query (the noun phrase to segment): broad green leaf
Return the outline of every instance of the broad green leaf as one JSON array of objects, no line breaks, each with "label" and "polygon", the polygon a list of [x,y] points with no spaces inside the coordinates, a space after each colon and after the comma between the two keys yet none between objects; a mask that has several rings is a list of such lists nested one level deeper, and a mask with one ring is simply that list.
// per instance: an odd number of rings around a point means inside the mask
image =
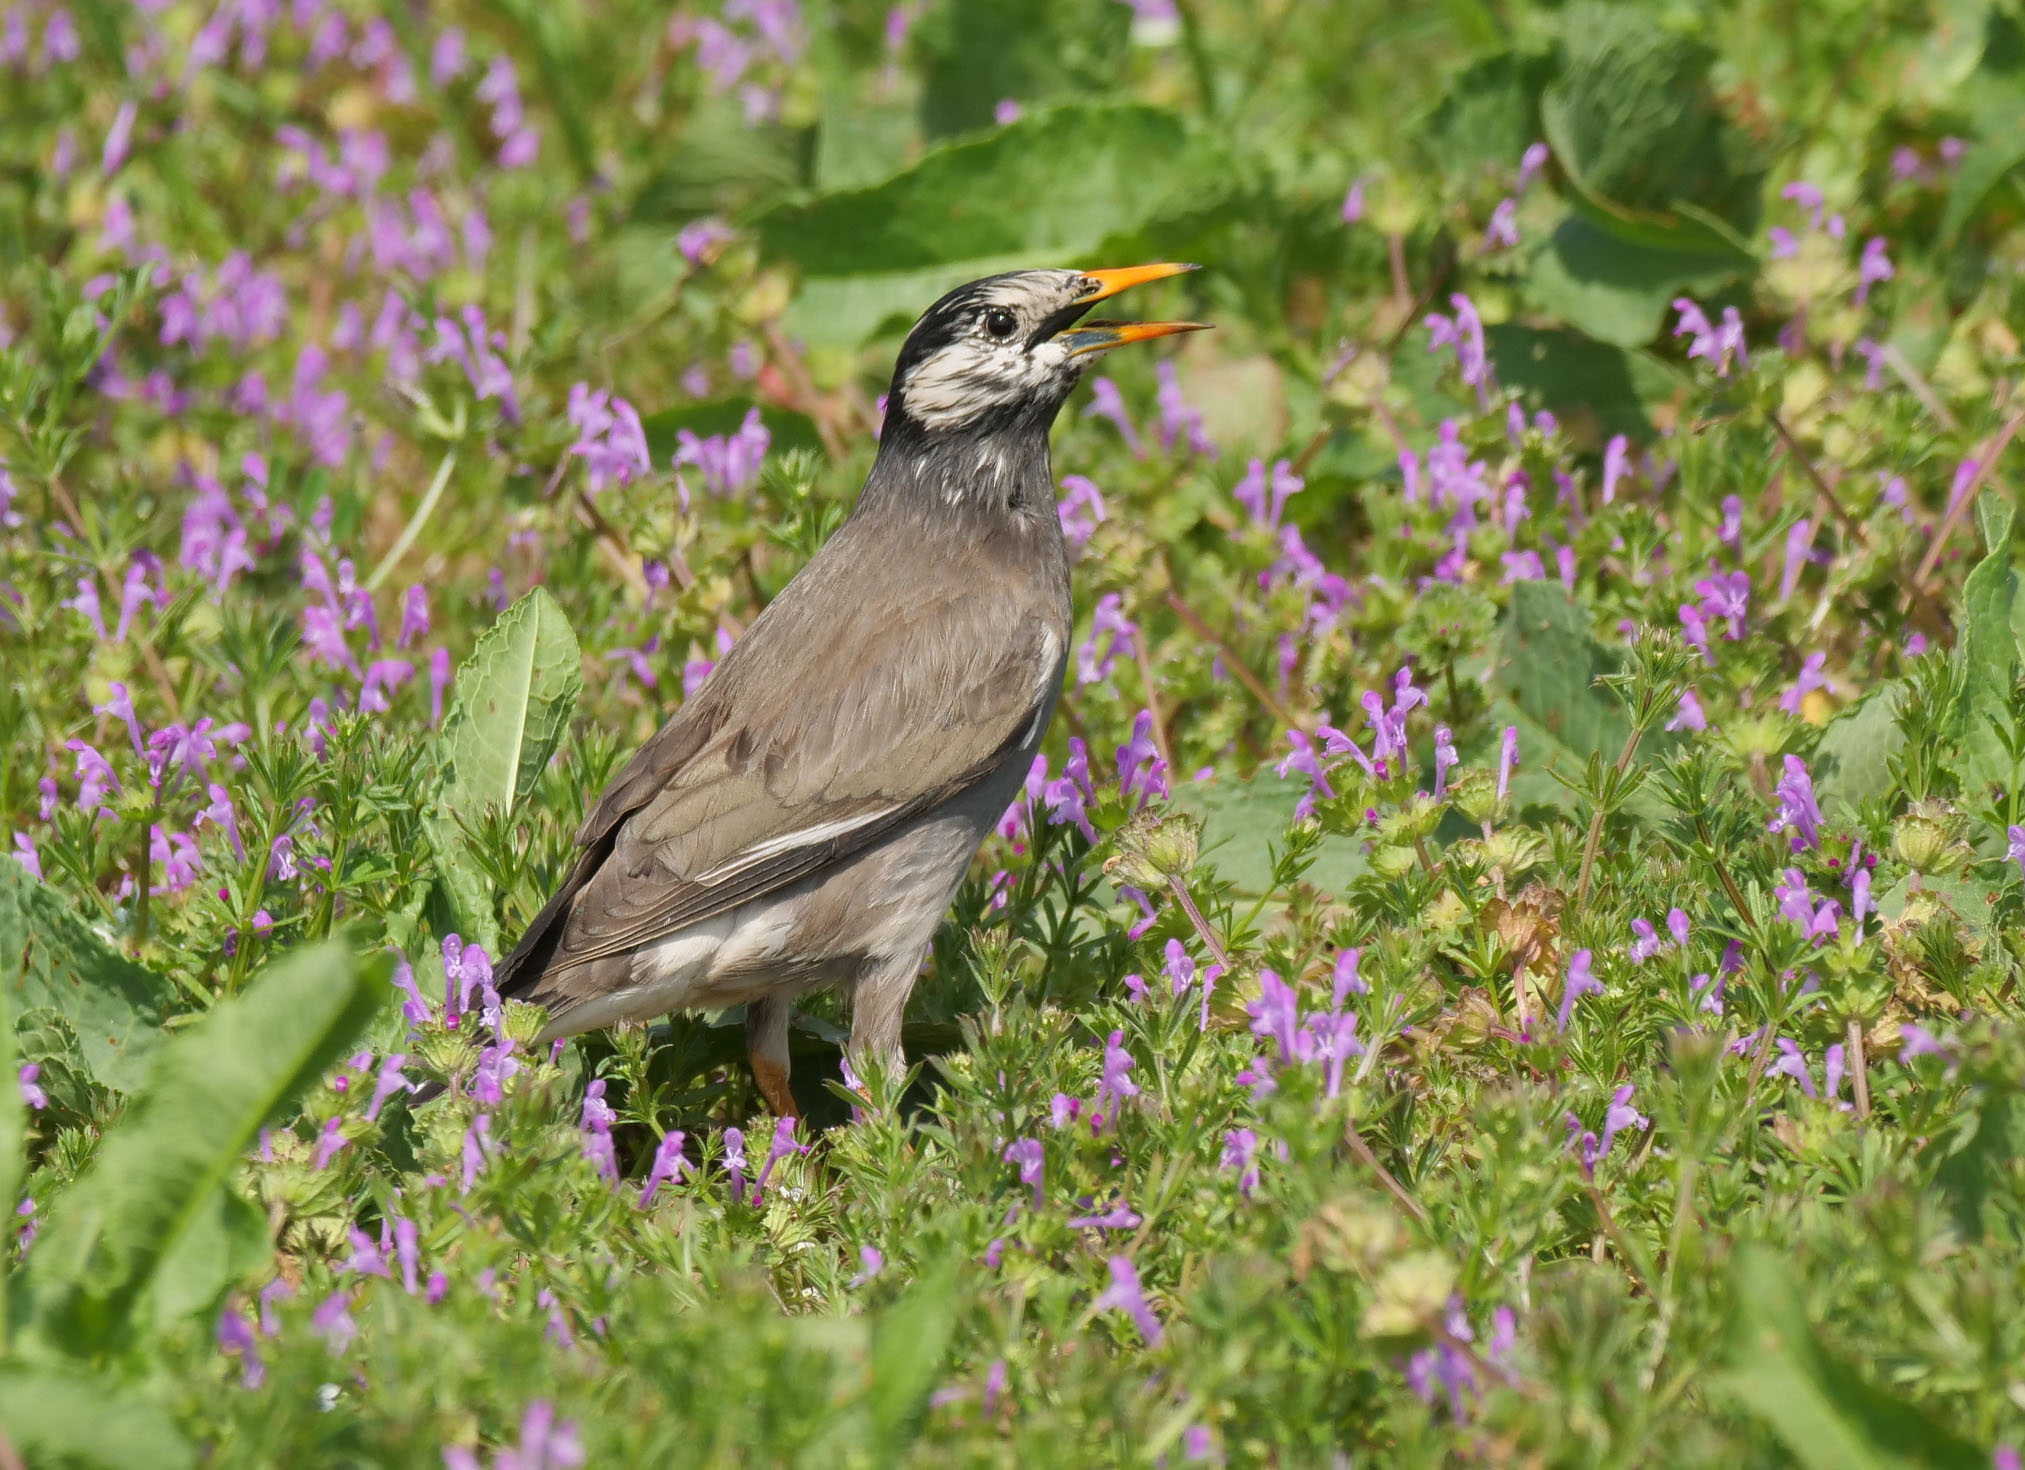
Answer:
[{"label": "broad green leaf", "polygon": [[1901,1467],[1931,1467],[1935,1470],[1982,1470],[1988,1455],[1929,1418],[1915,1406],[1885,1392],[1823,1346],[1811,1326],[1790,1264],[1769,1247],[1747,1243],[1736,1252],[1733,1278],[1736,1306],[1725,1369],[1714,1382],[1768,1424],[1797,1462],[1814,1470],[1897,1470]]},{"label": "broad green leaf", "polygon": [[1010,98],[1028,106],[1080,92],[1107,92],[1115,89],[1124,66],[1132,18],[1131,9],[1117,4],[1091,4],[1084,0],[945,0],[921,20],[915,40],[923,59],[922,120],[931,134],[940,136],[990,127],[999,101]]},{"label": "broad green leaf", "polygon": [[1987,942],[1995,933],[1992,908],[2001,890],[1980,878],[1926,873],[1902,878],[1877,899],[1877,911],[1882,918],[1896,922],[1904,917],[1908,908],[1917,898],[1922,906],[1916,913],[1943,906],[1979,937]]},{"label": "broad green leaf", "polygon": [[1969,147],[1954,175],[1939,229],[1939,242],[1943,248],[1951,248],[2006,177],[2025,163],[2025,115],[2021,115],[2013,126],[1998,129]]},{"label": "broad green leaf", "polygon": [[473,825],[488,808],[505,816],[531,791],[561,741],[582,688],[581,653],[567,617],[546,590],[537,586],[511,606],[479,640],[456,675],[452,705],[440,738],[447,778],[443,801],[448,810]]},{"label": "broad green leaf", "polygon": [[956,1273],[953,1263],[943,1263],[922,1274],[880,1319],[873,1332],[869,1405],[877,1437],[889,1451],[898,1450],[911,1440],[927,1405],[928,1397],[942,1373],[955,1323],[955,1307],[952,1297]]},{"label": "broad green leaf", "polygon": [[666,150],[665,157],[634,198],[630,217],[640,224],[678,224],[708,213],[730,215],[774,201],[807,183],[809,175],[808,138],[804,132],[769,123],[753,124],[735,97],[727,96],[706,101],[684,124],[681,147]]},{"label": "broad green leaf", "polygon": [[943,146],[892,178],[866,188],[834,192],[767,211],[755,226],[765,258],[794,262],[805,276],[803,295],[790,315],[790,327],[826,343],[854,343],[895,316],[911,317],[948,285],[1015,265],[1103,265],[1091,256],[1108,241],[1137,238],[1156,226],[1198,214],[1230,191],[1232,175],[1174,114],[1150,106],[1072,105],[1030,115],[1003,129]]},{"label": "broad green leaf", "polygon": [[[276,1120],[347,1048],[386,1002],[388,965],[383,956],[362,962],[339,941],[293,951],[165,1045],[145,1085],[104,1139],[87,1171],[52,1203],[28,1271],[38,1320],[51,1339],[75,1351],[91,1352],[113,1341],[168,1262],[179,1267],[175,1278],[161,1284],[172,1301],[196,1306],[195,1288],[212,1281],[211,1301],[243,1247],[243,1222],[219,1199],[262,1126]],[[223,1228],[228,1238],[222,1245],[189,1239],[193,1232]]]},{"label": "broad green leaf", "polygon": [[1979,1239],[1985,1234],[1984,1203],[1988,1201],[2000,1205],[1999,1215],[2017,1219],[2019,1201],[2025,1197],[2025,1094],[2013,1088],[1972,1089],[1943,1132],[1924,1152],[1927,1157],[1940,1159],[1933,1175],[1934,1188],[1946,1198],[1959,1233],[1966,1239]]},{"label": "broad green leaf", "polygon": [[[1245,895],[1262,895],[1270,888],[1273,848],[1280,845],[1294,809],[1308,785],[1306,778],[1279,778],[1268,765],[1247,781],[1223,774],[1206,783],[1179,782],[1174,797],[1175,805],[1202,818],[1201,854],[1221,878]],[[1303,880],[1326,892],[1343,892],[1366,868],[1361,841],[1334,834],[1324,837]]]},{"label": "broad green leaf", "polygon": [[1487,345],[1499,381],[1553,411],[1563,424],[1600,442],[1620,432],[1643,444],[1657,437],[1649,407],[1669,400],[1681,381],[1678,374],[1648,354],[1624,350],[1603,340],[1592,341],[1575,332],[1505,323],[1486,328]]},{"label": "broad green leaf", "polygon": [[1661,25],[1642,7],[1583,2],[1567,8],[1562,33],[1566,66],[1541,97],[1542,128],[1570,182],[1604,228],[1656,246],[1744,254],[1737,235],[1755,228],[1764,164],[1747,138],[1727,123],[1709,80],[1715,52],[1677,27]]},{"label": "broad green leaf", "polygon": [[1600,676],[1617,671],[1618,659],[1589,632],[1587,613],[1556,582],[1526,581],[1515,584],[1498,657],[1491,676],[1494,690],[1507,696],[1522,713],[1555,741],[1583,761],[1594,752],[1614,761],[1628,736],[1629,723],[1615,697],[1595,682]]},{"label": "broad green leaf", "polygon": [[196,1456],[169,1414],[108,1384],[103,1375],[50,1366],[0,1368],[0,1430],[28,1466],[90,1467],[94,1470],[177,1470],[196,1465]]},{"label": "broad green leaf", "polygon": [[2016,775],[1999,733],[2010,729],[2010,698],[2019,663],[2019,649],[2011,627],[2012,607],[2018,596],[2019,579],[2012,566],[2010,546],[2012,507],[2005,497],[1987,492],[1980,496],[1977,509],[1988,552],[1965,580],[1960,640],[1956,652],[1966,676],[1956,726],[1962,752],[1962,780],[1965,791],[1978,796],[1992,783],[2010,792]]},{"label": "broad green leaf", "polygon": [[1525,289],[1535,304],[1599,341],[1626,348],[1644,345],[1660,331],[1671,302],[1680,294],[1705,295],[1736,279],[1752,262],[1738,256],[1666,249],[1621,238],[1577,214],[1564,220],[1532,262]]},{"label": "broad green leaf", "polygon": [[1551,59],[1506,51],[1482,58],[1454,74],[1441,101],[1429,112],[1419,127],[1418,145],[1435,165],[1452,175],[1483,166],[1507,170],[1540,135],[1538,98],[1552,71]]},{"label": "broad green leaf", "polygon": [[0,978],[7,990],[14,1016],[43,1007],[61,1014],[78,1037],[83,1058],[98,1082],[128,1092],[139,1084],[161,1039],[161,1025],[171,1000],[169,982],[121,956],[87,926],[57,894],[12,862],[0,863]]},{"label": "broad green leaf", "polygon": [[1885,794],[1893,787],[1888,763],[1905,745],[1897,720],[1905,689],[1903,680],[1895,680],[1873,689],[1854,705],[1838,714],[1825,725],[1812,762],[1813,778],[1820,802],[1838,802],[1853,810],[1866,801]]}]

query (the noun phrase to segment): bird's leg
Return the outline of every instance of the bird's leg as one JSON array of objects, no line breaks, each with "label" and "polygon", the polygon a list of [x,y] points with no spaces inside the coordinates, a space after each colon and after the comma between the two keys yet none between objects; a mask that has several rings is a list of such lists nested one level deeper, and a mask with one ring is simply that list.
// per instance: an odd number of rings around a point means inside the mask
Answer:
[{"label": "bird's leg", "polygon": [[785,996],[771,996],[749,1002],[746,1011],[746,1027],[750,1062],[756,1082],[769,1107],[777,1117],[797,1117],[799,1111],[789,1087],[790,1068],[788,1038],[791,1007]]},{"label": "bird's leg", "polygon": [[900,1040],[905,1004],[920,970],[918,960],[904,965],[892,965],[861,978],[852,989],[852,1032],[845,1052],[854,1069],[862,1074],[875,1059],[890,1078],[899,1078],[906,1062]]}]

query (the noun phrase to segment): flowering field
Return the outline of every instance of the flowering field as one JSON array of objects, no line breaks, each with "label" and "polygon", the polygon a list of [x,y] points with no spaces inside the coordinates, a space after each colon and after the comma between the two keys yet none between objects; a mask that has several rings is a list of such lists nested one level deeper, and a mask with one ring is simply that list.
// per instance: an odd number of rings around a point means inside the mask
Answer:
[{"label": "flowering field", "polygon": [[[0,1465],[1393,1464],[2016,1466],[2025,1435],[2025,601],[2014,566],[2025,288],[2025,20],[2012,0],[1624,5],[1346,0],[723,0],[517,0],[426,8],[354,0],[13,0],[0,19],[0,992],[0,1220]],[[1062,529],[1076,556],[1077,642],[1045,755],[966,880],[908,1007],[908,1072],[844,1081],[840,1000],[806,1003],[791,1036],[801,1121],[771,1118],[745,1066],[741,1017],[702,1014],[537,1048],[540,1014],[496,995],[491,970],[565,870],[584,807],[846,515],[874,453],[892,355],[912,318],[948,286],[1015,265],[1113,266],[1171,257],[1206,266],[1133,304],[1219,330],[1104,361],[1055,432]]]}]

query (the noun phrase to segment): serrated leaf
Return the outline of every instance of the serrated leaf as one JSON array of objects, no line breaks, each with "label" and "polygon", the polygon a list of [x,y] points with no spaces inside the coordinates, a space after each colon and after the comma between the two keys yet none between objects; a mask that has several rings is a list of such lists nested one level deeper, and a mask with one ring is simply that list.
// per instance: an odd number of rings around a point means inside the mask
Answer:
[{"label": "serrated leaf", "polygon": [[181,1470],[196,1463],[195,1454],[171,1418],[158,1407],[112,1389],[102,1375],[44,1365],[31,1368],[12,1366],[0,1370],[0,1423],[9,1444],[26,1465],[88,1467],[92,1470]]},{"label": "serrated leaf", "polygon": [[1479,59],[1453,75],[1440,102],[1425,117],[1418,128],[1418,145],[1435,165],[1452,176],[1485,165],[1506,170],[1539,136],[1539,97],[1552,72],[1551,58],[1505,51]]},{"label": "serrated leaf", "polygon": [[1789,1262],[1769,1247],[1748,1243],[1737,1249],[1733,1278],[1736,1308],[1728,1350],[1728,1369],[1716,1377],[1717,1385],[1768,1423],[1796,1461],[1815,1470],[1897,1470],[1903,1467],[1968,1470],[1988,1464],[1987,1455],[1926,1416],[1920,1409],[1883,1391],[1821,1345],[1809,1320]]},{"label": "serrated leaf", "polygon": [[582,689],[581,652],[566,616],[545,589],[536,587],[511,606],[479,640],[456,675],[452,706],[440,737],[446,773],[443,807],[474,826],[488,809],[505,817],[533,788],[561,741]]},{"label": "serrated leaf", "polygon": [[1618,701],[1595,680],[1618,670],[1619,660],[1590,633],[1587,612],[1556,583],[1534,580],[1515,584],[1492,680],[1493,689],[1506,695],[1530,720],[1580,760],[1596,753],[1614,761],[1625,741],[1630,725]]},{"label": "serrated leaf", "polygon": [[1893,789],[1889,762],[1904,746],[1904,736],[1897,723],[1906,685],[1903,680],[1895,680],[1870,691],[1857,704],[1840,712],[1825,726],[1812,761],[1813,777],[1819,800],[1826,810],[1831,802],[1852,809]]},{"label": "serrated leaf", "polygon": [[162,1038],[161,1025],[171,1002],[170,982],[118,954],[77,916],[56,893],[12,862],[0,863],[0,984],[6,985],[13,1015],[44,1008],[58,1012],[76,1033],[84,1060],[98,1081],[128,1092],[140,1083]]},{"label": "serrated leaf", "polygon": [[362,962],[339,942],[293,951],[164,1046],[146,1084],[102,1141],[87,1171],[53,1202],[27,1272],[38,1322],[48,1339],[75,1352],[96,1352],[115,1340],[168,1261],[189,1268],[170,1285],[172,1297],[193,1304],[193,1277],[208,1274],[219,1289],[238,1248],[229,1238],[220,1250],[190,1235],[233,1222],[220,1198],[260,1128],[277,1119],[349,1046],[386,1002],[388,964],[383,956]]},{"label": "serrated leaf", "polygon": [[2004,497],[1986,492],[1979,499],[1977,510],[1988,551],[1964,582],[1961,635],[1956,654],[1966,677],[1955,723],[1962,753],[1963,789],[1977,796],[1992,783],[2010,790],[2016,774],[1999,733],[2010,729],[2010,699],[2020,656],[2011,625],[2012,609],[2019,592],[2019,579],[2012,566],[2010,546],[2012,507]]}]

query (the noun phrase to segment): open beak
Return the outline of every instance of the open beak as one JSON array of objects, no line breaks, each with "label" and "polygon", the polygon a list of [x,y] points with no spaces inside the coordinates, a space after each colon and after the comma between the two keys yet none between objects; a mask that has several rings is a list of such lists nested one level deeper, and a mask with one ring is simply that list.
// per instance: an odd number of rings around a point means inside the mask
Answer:
[{"label": "open beak", "polygon": [[[1180,333],[1209,329],[1207,324],[1182,321],[1158,322],[1089,321],[1060,332],[1057,339],[1067,347],[1070,357],[1105,351],[1127,344]],[[1159,280],[1197,269],[1193,264],[1159,263],[1130,267],[1084,271],[1091,288],[1077,303],[1083,308],[1137,285]]]}]

